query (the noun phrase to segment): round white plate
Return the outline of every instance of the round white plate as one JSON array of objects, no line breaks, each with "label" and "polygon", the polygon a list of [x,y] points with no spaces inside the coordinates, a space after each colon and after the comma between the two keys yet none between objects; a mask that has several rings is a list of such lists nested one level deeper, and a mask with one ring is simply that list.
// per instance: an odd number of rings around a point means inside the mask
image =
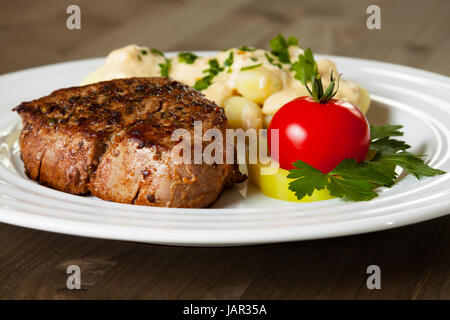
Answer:
[{"label": "round white plate", "polygon": [[[0,221],[11,224],[37,229],[83,236],[166,244],[208,246],[241,245],[323,238],[354,234],[386,229],[414,223],[445,215],[450,213],[450,174],[424,179],[418,182],[413,176],[402,176],[399,183],[391,189],[382,190],[379,197],[369,202],[350,203],[337,199],[305,204],[280,201],[266,197],[250,184],[245,183],[225,191],[211,208],[197,209],[158,208],[120,204],[103,201],[96,198],[71,195],[44,187],[28,179],[24,174],[17,141],[20,117],[10,110],[21,102],[49,94],[55,89],[77,85],[84,76],[103,63],[104,59],[91,59],[41,67],[7,74],[0,77]],[[450,172],[450,78],[443,76],[403,66],[365,60],[330,56],[346,79],[353,80],[370,90],[373,102],[367,117],[372,124],[401,124],[405,126],[405,139],[412,147],[412,151],[427,154],[429,165]],[[216,52],[198,52],[199,55],[212,55]]]}]

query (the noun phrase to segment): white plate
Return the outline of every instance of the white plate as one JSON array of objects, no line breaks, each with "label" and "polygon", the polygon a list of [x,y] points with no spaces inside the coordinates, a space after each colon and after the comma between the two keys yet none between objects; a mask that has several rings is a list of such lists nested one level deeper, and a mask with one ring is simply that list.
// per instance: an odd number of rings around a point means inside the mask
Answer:
[{"label": "white plate", "polygon": [[[19,117],[10,110],[22,101],[28,100],[48,94],[55,89],[77,85],[86,74],[102,64],[103,59],[91,59],[41,67],[0,76],[0,199],[0,221],[11,224],[43,230],[83,236],[166,244],[211,246],[220,245],[240,245],[313,239],[355,234],[391,228],[435,218],[450,213],[450,174],[418,180],[411,176],[402,177],[400,182],[391,189],[383,190],[378,198],[368,202],[350,203],[338,199],[304,204],[279,201],[266,197],[249,183],[225,191],[211,209],[194,209],[155,208],[106,202],[92,197],[75,196],[44,187],[28,179],[24,174],[17,141]],[[374,124],[401,124],[405,126],[405,140],[413,147],[413,151],[427,154],[430,165],[450,172],[450,81],[448,77],[407,67],[372,61],[340,57],[328,57],[334,61],[347,80],[351,79],[367,88],[371,92],[373,103],[367,118]],[[200,52],[199,55],[215,54],[213,52]]]}]

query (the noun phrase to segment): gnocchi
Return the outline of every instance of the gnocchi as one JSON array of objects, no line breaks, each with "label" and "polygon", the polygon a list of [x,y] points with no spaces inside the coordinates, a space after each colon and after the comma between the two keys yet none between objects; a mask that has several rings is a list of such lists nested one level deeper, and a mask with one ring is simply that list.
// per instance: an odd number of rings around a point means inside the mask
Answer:
[{"label": "gnocchi", "polygon": [[[119,78],[139,76],[161,76],[161,64],[170,63],[169,76],[176,80],[195,87],[197,81],[209,81],[207,86],[200,90],[206,97],[225,109],[231,127],[238,128],[256,128],[267,127],[273,115],[286,103],[297,97],[309,95],[305,87],[297,78],[289,63],[281,63],[273,53],[263,50],[247,47],[233,48],[220,52],[214,57],[197,57],[188,63],[179,60],[177,56],[166,58],[161,52],[134,45],[112,51],[107,58],[105,64],[83,80],[84,84]],[[360,108],[362,112],[366,113],[370,105],[370,97],[367,90],[350,81],[341,80],[338,92],[335,97],[351,102]],[[331,72],[337,76],[338,72],[335,64],[329,59],[317,60],[318,70],[322,78],[324,87],[328,86]],[[291,62],[298,61],[298,56],[305,51],[295,45],[289,45],[288,50]]]},{"label": "gnocchi", "polygon": [[261,108],[254,102],[244,97],[237,96],[233,96],[225,101],[224,106],[225,113],[228,119],[228,123],[231,128],[242,128],[246,130],[250,128],[257,129],[261,129],[263,126],[263,116],[261,112]]},{"label": "gnocchi", "polygon": [[244,97],[258,104],[262,104],[266,98],[275,92],[282,89],[282,82],[279,76],[274,72],[262,66],[256,68],[239,72],[237,76],[236,84],[236,88],[239,93]]},{"label": "gnocchi", "polygon": [[270,123],[273,117],[273,113],[272,115],[264,115],[263,124],[264,128],[269,128]]},{"label": "gnocchi", "polygon": [[264,102],[262,110],[262,113],[266,115],[273,115],[280,108],[285,104],[290,101],[298,97],[307,95],[306,89],[303,93],[301,90],[283,90],[276,92],[269,96]]}]

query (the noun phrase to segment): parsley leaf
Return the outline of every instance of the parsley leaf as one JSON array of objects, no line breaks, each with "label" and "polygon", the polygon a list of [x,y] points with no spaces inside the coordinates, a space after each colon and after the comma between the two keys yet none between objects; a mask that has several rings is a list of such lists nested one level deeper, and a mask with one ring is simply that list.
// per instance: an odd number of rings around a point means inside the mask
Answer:
[{"label": "parsley leaf", "polygon": [[[278,35],[270,40],[271,53],[275,56],[278,57],[279,61],[283,63],[291,63],[290,58],[289,51],[288,53],[289,42],[285,39],[283,35],[279,34]],[[293,41],[291,38],[290,42],[292,43]]]},{"label": "parsley leaf", "polygon": [[394,170],[380,163],[374,162],[367,162],[365,161],[357,163],[355,159],[345,159],[336,166],[329,174],[333,176],[339,176],[340,178],[354,180],[363,180],[367,182],[371,183],[375,185],[388,186],[392,186],[397,176]]},{"label": "parsley leaf", "polygon": [[446,173],[441,170],[432,168],[427,165],[419,156],[405,151],[401,152],[395,153],[381,154],[378,160],[380,163],[388,165],[398,165],[407,172],[413,175],[418,179],[419,179],[425,176],[433,176],[438,175]]},{"label": "parsley leaf", "polygon": [[295,73],[295,78],[300,81],[305,85],[318,73],[318,69],[316,61],[314,59],[312,51],[310,48],[306,48],[303,55],[299,55],[298,60],[292,64],[292,68]]},{"label": "parsley leaf", "polygon": [[390,125],[376,126],[370,125],[371,136],[371,140],[373,140],[386,137],[395,136],[403,136],[403,132],[402,132],[398,130],[404,127],[401,125]]},{"label": "parsley leaf", "polygon": [[262,66],[262,63],[257,64],[243,67],[239,70],[244,71],[254,69],[259,67]]},{"label": "parsley leaf", "polygon": [[319,190],[324,188],[328,184],[328,180],[327,176],[317,169],[302,161],[298,161],[292,164],[297,168],[289,171],[287,178],[292,179],[297,179],[289,182],[289,190],[294,192],[298,199],[300,199],[307,195],[311,196],[315,189]]},{"label": "parsley leaf", "polygon": [[403,141],[392,139],[388,137],[382,137],[384,138],[377,139],[374,141],[372,141],[370,145],[370,149],[376,151],[380,153],[393,153],[406,150],[410,148],[410,146]]},{"label": "parsley leaf", "polygon": [[198,56],[193,53],[189,52],[183,52],[178,54],[178,58],[179,62],[185,63],[188,64],[193,64],[198,57]]},{"label": "parsley leaf", "polygon": [[364,201],[371,200],[379,195],[373,190],[374,186],[368,182],[364,180],[342,179],[331,177],[331,182],[326,186],[332,196],[339,197],[352,201]]},{"label": "parsley leaf", "polygon": [[430,168],[420,157],[423,155],[418,155],[405,151],[411,148],[411,147],[403,141],[389,138],[393,136],[402,136],[404,132],[398,131],[403,127],[400,125],[395,125],[375,126],[371,125],[371,140],[370,149],[377,152],[373,160],[387,166],[395,168],[395,166],[399,166],[404,170],[419,179],[425,176],[433,176],[446,173],[441,170]]},{"label": "parsley leaf", "polygon": [[287,177],[295,180],[289,182],[289,190],[293,191],[299,200],[306,195],[311,196],[314,190],[319,190],[326,187],[332,196],[343,198],[352,201],[364,201],[374,199],[378,194],[374,191],[379,185],[393,186],[396,176],[395,171],[379,164],[375,164],[367,162],[356,163],[355,159],[344,159],[332,172],[325,174],[302,161],[298,161],[292,164],[297,168],[291,170]]},{"label": "parsley leaf", "polygon": [[287,42],[289,47],[290,46],[298,46],[299,42],[297,38],[293,36],[289,36]]},{"label": "parsley leaf", "polygon": [[370,150],[375,151],[378,158],[381,154],[394,153],[401,151],[405,151],[411,147],[403,141],[398,140],[389,138],[392,136],[402,136],[404,132],[398,131],[403,127],[399,125],[392,125],[376,126],[370,125],[371,139]]}]

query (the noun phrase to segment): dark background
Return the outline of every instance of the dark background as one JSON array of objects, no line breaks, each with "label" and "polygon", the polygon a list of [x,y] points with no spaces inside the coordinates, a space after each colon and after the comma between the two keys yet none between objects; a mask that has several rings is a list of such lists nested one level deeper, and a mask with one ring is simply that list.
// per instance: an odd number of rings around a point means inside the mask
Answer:
[{"label": "dark background", "polygon": [[[250,247],[222,248],[185,248],[83,238],[49,233],[0,224],[0,298],[72,298],[239,299],[341,299],[450,299],[450,215],[439,219],[388,231],[341,238]],[[167,50],[218,50],[243,44],[267,48],[269,39],[280,32],[299,37],[301,46],[311,46],[314,52],[381,60],[420,68],[450,76],[450,0],[428,1],[336,1],[328,0],[314,1],[286,0],[168,1],[12,1],[0,0],[0,73],[46,64],[105,55],[113,49],[132,43]],[[66,289],[66,267],[72,264],[80,265],[82,272],[82,291]],[[372,264],[380,265],[382,274],[382,290],[366,289],[366,267]],[[378,4],[381,8],[381,30],[368,30],[365,25],[368,4]],[[81,8],[81,30],[66,29],[66,9],[69,4],[78,4]]]}]

